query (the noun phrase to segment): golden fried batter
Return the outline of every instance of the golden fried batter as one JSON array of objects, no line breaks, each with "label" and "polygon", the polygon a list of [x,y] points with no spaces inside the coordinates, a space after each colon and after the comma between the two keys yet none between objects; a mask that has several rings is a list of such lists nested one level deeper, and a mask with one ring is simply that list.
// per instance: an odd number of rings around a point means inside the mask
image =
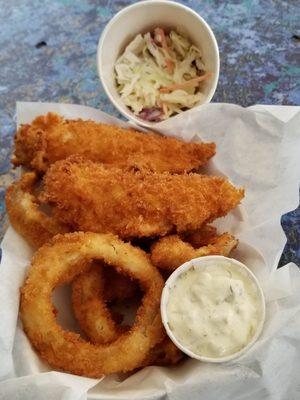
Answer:
[{"label": "golden fried batter", "polygon": [[53,206],[54,216],[60,221],[72,226],[73,230],[78,230],[98,232],[112,232],[123,238],[142,237],[161,235],[174,231],[181,232],[197,229],[205,223],[225,215],[232,209],[237,206],[243,197],[244,191],[236,188],[227,180],[223,178],[194,174],[172,175],[168,173],[148,173],[124,171],[112,167],[108,168],[97,163],[86,161],[79,157],[70,157],[69,159],[57,162],[50,167],[45,176],[44,183],[44,192],[41,198]]},{"label": "golden fried batter", "polygon": [[[122,295],[127,297],[128,293],[116,293],[120,282],[116,278],[117,274],[113,275],[110,281],[105,280],[103,268],[94,264],[91,269],[75,278],[72,285],[72,303],[74,312],[77,320],[81,328],[92,343],[97,344],[110,343],[116,340],[124,330],[122,326],[116,324],[106,304],[106,290],[115,287],[115,293],[120,300]],[[152,365],[168,365],[175,364],[181,360],[184,354],[173,344],[173,342],[166,336],[162,343],[158,343],[154,348],[152,348],[142,364],[143,366]],[[113,294],[110,290],[110,299]]]},{"label": "golden fried batter", "polygon": [[210,240],[210,244],[196,249],[190,244],[184,241],[177,235],[171,235],[160,239],[152,246],[151,253],[151,261],[157,268],[172,271],[174,270],[184,263],[192,259],[203,256],[212,255],[219,255],[228,256],[233,249],[237,246],[238,242],[233,236],[227,233],[223,234],[214,238],[215,239]]},{"label": "golden fried batter", "polygon": [[38,179],[37,175],[33,172],[28,172],[23,175],[21,179],[13,184],[7,189],[6,196],[6,208],[9,216],[10,222],[14,228],[28,243],[34,247],[39,247],[55,235],[55,234],[68,232],[68,228],[51,217],[39,210],[39,202],[34,193],[34,187]]},{"label": "golden fried batter", "polygon": [[210,225],[205,225],[196,231],[186,232],[182,235],[181,235],[183,240],[189,243],[195,248],[201,247],[206,245],[217,236],[217,232],[216,228]]},{"label": "golden fried batter", "polygon": [[154,133],[145,134],[131,129],[126,129],[116,126],[97,123],[90,120],[86,121],[80,120],[65,120],[58,115],[49,112],[47,115],[38,117],[29,125],[22,125],[17,132],[15,139],[15,152],[12,162],[16,165],[22,165],[43,172],[53,163],[58,160],[64,159],[71,155],[78,154],[90,160],[124,168],[156,171],[161,172],[165,171],[179,173],[196,169],[205,164],[215,153],[215,143],[187,143],[174,138],[165,137]]},{"label": "golden fried batter", "polygon": [[[164,283],[160,274],[143,251],[123,242],[113,235],[107,235],[81,232],[55,236],[35,253],[25,282],[21,290],[20,312],[24,330],[32,344],[42,357],[54,368],[75,374],[91,377],[100,377],[104,374],[130,371],[141,366],[152,348],[163,340],[164,333],[159,311],[161,294]],[[101,260],[132,278],[138,280],[144,293],[142,303],[137,312],[135,322],[129,331],[121,335],[112,343],[94,345],[85,341],[77,334],[62,329],[57,323],[54,308],[52,304],[52,291],[59,285],[70,283],[78,274],[87,271],[89,267],[88,261],[93,259]]]},{"label": "golden fried batter", "polygon": [[77,276],[72,283],[72,303],[75,316],[81,328],[92,343],[109,343],[117,339],[122,332],[112,318],[103,296],[105,284],[103,274],[103,266],[99,266],[95,263],[90,270]]}]

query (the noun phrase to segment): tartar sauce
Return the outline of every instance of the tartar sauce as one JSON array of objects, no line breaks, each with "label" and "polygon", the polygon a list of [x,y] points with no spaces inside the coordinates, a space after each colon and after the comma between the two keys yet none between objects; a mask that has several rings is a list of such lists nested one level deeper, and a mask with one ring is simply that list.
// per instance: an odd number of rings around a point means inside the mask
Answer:
[{"label": "tartar sauce", "polygon": [[193,267],[179,275],[174,286],[170,289],[167,307],[168,324],[176,339],[186,348],[198,355],[213,358],[223,357],[234,354],[247,345],[254,335],[257,327],[261,320],[262,313],[260,299],[257,288],[253,281],[249,278],[247,274],[236,265],[226,261],[220,261],[220,263],[201,268]]}]

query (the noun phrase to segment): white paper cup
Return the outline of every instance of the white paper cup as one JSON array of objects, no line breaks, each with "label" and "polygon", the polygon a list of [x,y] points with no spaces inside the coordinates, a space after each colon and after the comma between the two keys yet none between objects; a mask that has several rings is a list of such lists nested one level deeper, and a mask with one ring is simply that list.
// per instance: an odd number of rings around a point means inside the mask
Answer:
[{"label": "white paper cup", "polygon": [[[242,263],[234,259],[221,256],[204,256],[206,257],[201,257],[188,261],[175,270],[170,276],[166,282],[162,293],[161,302],[161,311],[162,321],[168,335],[175,345],[181,350],[189,356],[200,361],[218,363],[229,361],[239,357],[249,350],[252,345],[256,342],[262,331],[265,318],[265,301],[263,291],[255,275]],[[193,267],[201,269],[208,267],[210,265],[218,263],[223,260],[230,262],[233,266],[238,268],[241,272],[246,275],[255,286],[261,309],[261,318],[256,328],[255,333],[252,338],[247,344],[247,345],[237,352],[223,357],[208,357],[193,353],[190,349],[186,348],[177,338],[171,330],[168,323],[167,305],[169,300],[169,295],[170,291],[174,286],[179,276]]]},{"label": "white paper cup", "polygon": [[[201,16],[190,8],[175,2],[169,1],[149,0],[136,3],[125,8],[114,16],[105,28],[99,40],[97,55],[97,60],[99,76],[105,91],[111,101],[118,110],[128,119],[135,123],[149,128],[154,127],[156,123],[145,121],[134,115],[127,106],[124,105],[116,89],[114,69],[114,64],[129,43],[137,34],[152,31],[155,27],[170,28],[174,28],[180,32],[186,34],[193,43],[202,50],[204,60],[207,71],[213,72],[213,76],[205,81],[203,84],[204,103],[209,103],[215,92],[217,85],[219,74],[219,52],[217,43],[214,35],[211,29]],[[194,107],[198,109],[201,105]]]}]

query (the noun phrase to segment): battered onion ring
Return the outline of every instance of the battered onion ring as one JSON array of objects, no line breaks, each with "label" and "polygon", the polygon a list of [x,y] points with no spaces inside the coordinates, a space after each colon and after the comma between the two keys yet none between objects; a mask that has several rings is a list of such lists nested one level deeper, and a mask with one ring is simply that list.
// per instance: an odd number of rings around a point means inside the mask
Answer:
[{"label": "battered onion ring", "polygon": [[[129,279],[125,276],[118,273],[113,269],[105,267],[103,271],[104,285],[105,289],[104,294],[105,301],[109,302],[120,301],[127,299],[131,299],[137,296],[139,292],[137,284],[132,280]],[[99,267],[98,270],[99,273]]]},{"label": "battered onion ring", "polygon": [[177,364],[184,356],[184,355],[174,344],[170,339],[166,336],[163,342],[155,346],[150,352],[148,356],[144,362],[144,367],[153,365],[160,366],[165,366]]},{"label": "battered onion ring", "polygon": [[[164,334],[159,311],[161,294],[164,282],[160,274],[153,266],[144,252],[120,240],[112,234],[101,234],[80,232],[56,236],[37,251],[34,257],[25,283],[21,291],[21,298],[20,311],[24,329],[33,345],[44,359],[53,367],[72,373],[89,377],[99,377],[105,374],[130,371],[141,366],[151,349],[163,339]],[[114,265],[117,270],[139,281],[141,287],[144,293],[142,304],[138,309],[136,319],[130,331],[119,336],[117,340],[109,344],[95,345],[85,341],[77,334],[63,330],[56,322],[54,309],[51,300],[52,290],[59,285],[69,283],[80,273],[88,270],[89,266],[87,262],[94,259],[100,260],[110,265]]]},{"label": "battered onion ring", "polygon": [[72,286],[72,303],[75,316],[80,326],[80,327],[92,343],[97,344],[109,343],[117,339],[121,335],[122,331],[111,317],[110,311],[106,305],[104,298],[104,272],[102,268],[94,264],[89,271],[79,275],[74,280]]},{"label": "battered onion ring", "polygon": [[6,196],[6,207],[9,217],[11,223],[14,228],[28,243],[34,247],[39,247],[55,235],[59,233],[64,233],[68,231],[66,226],[58,222],[53,218],[48,216],[39,210],[39,202],[33,193],[34,187],[38,180],[38,176],[33,172],[28,172],[23,175],[19,181],[14,183],[7,189]]},{"label": "battered onion ring", "polygon": [[[105,289],[104,287],[105,283],[102,270],[94,264],[91,269],[75,278],[72,285],[72,303],[74,312],[77,320],[80,326],[92,343],[96,344],[109,343],[117,339],[120,335],[122,331],[122,327],[118,326],[112,318],[110,312],[105,303],[104,296]],[[183,357],[183,353],[178,349],[168,337],[165,337],[164,341],[156,345],[150,352],[141,366],[156,365],[168,365],[177,363]]]},{"label": "battered onion ring", "polygon": [[190,244],[184,241],[177,235],[171,235],[163,238],[154,243],[151,249],[151,255],[150,257],[152,262],[157,268],[170,271],[174,270],[187,261],[198,257],[210,255],[219,255],[228,256],[231,251],[237,246],[238,240],[228,233],[223,234],[212,239],[210,239],[210,244],[196,249]]}]

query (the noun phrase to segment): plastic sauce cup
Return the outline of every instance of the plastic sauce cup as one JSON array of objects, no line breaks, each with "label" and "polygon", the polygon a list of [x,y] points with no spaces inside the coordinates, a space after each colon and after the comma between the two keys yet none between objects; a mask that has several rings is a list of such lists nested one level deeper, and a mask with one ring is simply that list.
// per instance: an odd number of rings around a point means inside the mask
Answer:
[{"label": "plastic sauce cup", "polygon": [[[175,345],[182,351],[189,356],[195,359],[207,362],[219,363],[229,361],[237,358],[246,353],[252,345],[256,342],[262,331],[265,318],[265,301],[263,291],[255,275],[242,263],[234,259],[221,256],[204,256],[206,257],[201,257],[188,261],[175,270],[170,276],[166,282],[162,293],[161,302],[161,311],[162,321],[168,335]],[[221,260],[229,262],[235,267],[237,267],[254,285],[260,306],[260,319],[253,336],[249,342],[240,350],[232,354],[221,357],[209,357],[196,354],[192,351],[184,346],[177,338],[169,326],[168,321],[167,305],[169,300],[169,294],[176,283],[180,275],[186,272],[191,268],[200,269],[206,268],[213,263],[218,264]]]}]

